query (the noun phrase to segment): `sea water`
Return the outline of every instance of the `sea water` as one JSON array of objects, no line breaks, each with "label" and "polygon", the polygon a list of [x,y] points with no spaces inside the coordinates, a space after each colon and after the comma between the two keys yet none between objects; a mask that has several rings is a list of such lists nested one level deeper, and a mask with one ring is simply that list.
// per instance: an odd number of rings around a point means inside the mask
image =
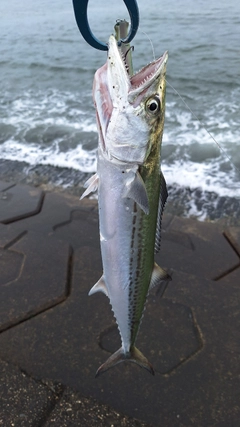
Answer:
[{"label": "sea water", "polygon": [[[162,148],[162,168],[169,190],[170,205],[180,204],[181,214],[213,219],[229,214],[239,216],[240,180],[240,84],[240,2],[236,0],[221,2],[214,0],[162,0],[138,0],[140,15],[140,28],[134,40],[133,64],[135,72],[168,49],[166,120]],[[81,186],[86,175],[96,171],[96,152],[98,137],[91,91],[94,73],[106,60],[106,52],[95,50],[84,41],[78,29],[70,0],[23,0],[0,0],[0,175],[3,180],[9,168],[14,178],[14,170],[18,171],[21,164],[22,175],[38,170],[40,175],[47,172],[47,180],[66,186]],[[89,21],[93,33],[103,41],[107,41],[114,28],[117,19],[129,19],[124,2],[117,0],[90,0],[88,10]],[[181,95],[182,99],[176,94],[175,90]]]}]

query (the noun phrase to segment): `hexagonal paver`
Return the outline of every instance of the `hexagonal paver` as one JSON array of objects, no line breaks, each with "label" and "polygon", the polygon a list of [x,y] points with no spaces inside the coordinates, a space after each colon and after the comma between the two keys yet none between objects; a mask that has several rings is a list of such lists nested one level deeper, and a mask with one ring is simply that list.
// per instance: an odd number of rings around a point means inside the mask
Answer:
[{"label": "hexagonal paver", "polygon": [[63,240],[70,241],[73,249],[79,248],[81,246],[92,246],[100,250],[99,235],[98,215],[95,209],[93,203],[91,210],[88,205],[84,210],[84,207],[78,210],[74,210],[70,213],[70,217],[69,221],[63,224],[56,225],[54,228],[55,234],[59,239]]},{"label": "hexagonal paver", "polygon": [[[148,314],[146,319],[143,318],[136,344],[141,351],[141,344],[148,347],[149,359],[154,368],[154,370],[162,374],[166,374],[171,372],[193,355],[195,355],[203,346],[200,333],[191,309],[181,304],[176,303],[168,299],[156,300],[151,297],[148,306]],[[112,353],[122,346],[117,326],[113,326],[100,333],[99,344],[102,349]],[[106,354],[102,357],[106,358]]]},{"label": "hexagonal paver", "polygon": [[26,234],[26,231],[16,229],[18,228],[11,225],[5,225],[0,223],[0,248],[4,249],[8,248],[18,240],[25,234]]},{"label": "hexagonal paver", "polygon": [[[223,420],[227,422],[240,414],[239,404],[240,370],[240,355],[238,332],[240,325],[239,299],[240,295],[239,276],[236,271],[218,282],[183,273],[174,274],[172,282],[168,286],[163,299],[150,295],[137,342],[139,348],[155,367],[156,373],[155,378],[134,364],[124,363],[118,365],[97,379],[94,378],[95,371],[110,354],[99,347],[99,334],[115,324],[108,298],[98,293],[88,298],[88,291],[101,275],[101,260],[99,251],[94,248],[83,247],[75,251],[73,259],[73,275],[71,292],[68,298],[60,304],[0,334],[0,356],[16,364],[36,378],[47,378],[64,383],[78,390],[84,395],[91,396],[124,413],[155,425],[170,427],[189,426],[202,426],[211,427]],[[158,369],[168,373],[161,375]]]},{"label": "hexagonal paver", "polygon": [[[47,233],[51,233],[54,229],[61,240],[62,238],[61,230],[67,228],[71,223],[72,219],[75,219],[74,211],[81,210],[82,217],[88,216],[89,212],[93,211],[96,206],[96,201],[86,200],[81,201],[76,197],[72,197],[67,194],[54,192],[45,194],[41,209],[36,215],[28,216],[27,218],[23,218],[13,223],[12,227],[17,230],[29,230]],[[64,240],[66,236],[68,240],[71,240],[71,236],[65,235]]]},{"label": "hexagonal paver", "polygon": [[[86,396],[90,396],[124,413],[157,426],[172,427],[215,426],[219,423],[228,426],[240,417],[239,395],[240,385],[240,342],[239,338],[240,320],[240,270],[238,253],[215,225],[173,218],[167,223],[158,262],[162,267],[174,268],[173,280],[168,285],[162,299],[155,289],[151,291],[136,345],[154,366],[156,373],[155,378],[134,364],[122,363],[98,378],[93,378],[96,370],[119,345],[119,338],[108,298],[101,294],[88,297],[88,292],[102,274],[102,269],[96,218],[89,210],[81,212],[81,205],[77,201],[58,194],[50,194],[46,197],[40,214],[0,227],[0,246],[11,259],[11,252],[25,256],[19,277],[6,286],[0,286],[0,320],[8,322],[0,336],[0,358],[10,361],[37,379],[46,378],[71,386]],[[74,249],[73,256],[69,258],[68,243],[72,244]],[[226,275],[217,281],[211,279],[225,271]],[[234,270],[226,270],[235,266]],[[102,348],[99,344],[99,334]]]},{"label": "hexagonal paver", "polygon": [[17,279],[20,273],[24,259],[24,255],[20,253],[13,251],[4,250],[0,249],[0,286],[5,286],[9,283]]},{"label": "hexagonal paver", "polygon": [[18,368],[3,361],[0,361],[0,394],[1,398],[0,413],[0,425],[6,427],[18,427],[37,426],[42,425],[42,420],[51,409],[51,407],[55,402],[55,397],[53,391],[48,387],[28,377]]},{"label": "hexagonal paver", "polygon": [[0,330],[3,330],[16,324],[50,307],[55,305],[65,299],[68,293],[69,281],[68,275],[69,275],[70,250],[69,245],[50,236],[39,233],[29,232],[21,237],[11,248],[11,250],[1,250],[2,258],[0,262],[0,268],[4,270],[1,279],[2,286],[0,288]]},{"label": "hexagonal paver", "polygon": [[93,399],[84,397],[82,394],[68,388],[66,388],[61,399],[57,403],[49,417],[44,427],[105,427],[153,427],[149,424],[146,424],[141,421],[128,417],[115,411],[107,405],[103,405]]},{"label": "hexagonal paver", "polygon": [[162,236],[162,243],[160,252],[156,258],[159,265],[163,267],[173,268],[175,275],[179,272],[183,272],[201,277],[205,277],[210,279],[215,280],[236,267],[239,263],[239,257],[224,236],[222,230],[216,225],[208,223],[202,223],[195,220],[180,218],[174,218],[166,229]]},{"label": "hexagonal paver", "polygon": [[229,243],[236,252],[239,257],[240,257],[240,228],[238,227],[231,227],[224,231],[224,234]]},{"label": "hexagonal paver", "polygon": [[9,188],[9,186],[0,192],[0,222],[7,224],[12,222],[38,213],[41,208],[43,197],[43,192],[39,189],[27,186],[21,185],[16,185]]},{"label": "hexagonal paver", "polygon": [[5,191],[9,189],[15,185],[15,183],[11,182],[6,182],[0,181],[0,192],[1,192]]}]

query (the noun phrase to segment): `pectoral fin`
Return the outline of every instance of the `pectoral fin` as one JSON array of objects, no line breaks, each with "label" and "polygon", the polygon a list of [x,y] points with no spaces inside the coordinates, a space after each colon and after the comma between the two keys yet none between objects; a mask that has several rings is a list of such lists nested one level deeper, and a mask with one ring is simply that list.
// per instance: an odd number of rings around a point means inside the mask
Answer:
[{"label": "pectoral fin", "polygon": [[123,194],[123,197],[130,198],[134,200],[144,212],[145,214],[149,214],[149,206],[148,197],[145,185],[143,180],[139,172],[137,171],[133,180],[128,184],[126,186],[125,190]]},{"label": "pectoral fin", "polygon": [[104,278],[102,275],[101,277],[97,283],[93,286],[89,292],[88,296],[95,294],[93,293],[101,292],[108,296],[108,293]]},{"label": "pectoral fin", "polygon": [[92,192],[95,192],[97,190],[98,186],[99,179],[97,173],[96,173],[89,179],[88,179],[84,185],[84,186],[86,189],[80,198],[81,201],[84,197],[85,197]]}]

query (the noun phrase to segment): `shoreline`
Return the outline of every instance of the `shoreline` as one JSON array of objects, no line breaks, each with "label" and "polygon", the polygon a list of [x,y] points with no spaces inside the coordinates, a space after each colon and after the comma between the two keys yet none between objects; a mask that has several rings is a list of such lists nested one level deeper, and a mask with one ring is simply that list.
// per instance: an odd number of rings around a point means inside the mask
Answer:
[{"label": "shoreline", "polygon": [[[220,196],[213,192],[208,192],[201,190],[201,188],[192,189],[185,187],[167,185],[169,195],[164,212],[179,217],[197,219],[201,221],[218,223],[224,226],[240,226],[240,199],[226,196]],[[80,197],[84,190],[83,185],[86,180],[93,174],[85,173],[74,169],[57,167],[49,165],[30,165],[24,162],[20,162],[0,159],[0,180],[7,182],[12,182],[29,185],[43,189],[45,191],[50,191],[66,193],[78,197]]]}]

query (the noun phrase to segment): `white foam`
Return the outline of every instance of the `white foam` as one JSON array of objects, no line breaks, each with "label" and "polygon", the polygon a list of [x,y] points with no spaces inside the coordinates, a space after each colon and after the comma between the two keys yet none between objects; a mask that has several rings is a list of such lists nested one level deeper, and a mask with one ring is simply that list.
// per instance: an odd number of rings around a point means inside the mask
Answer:
[{"label": "white foam", "polygon": [[187,161],[182,161],[181,160],[173,162],[175,164],[167,165],[164,161],[162,165],[162,170],[167,183],[171,185],[176,185],[184,187],[188,187],[192,190],[198,188],[202,189],[203,191],[214,192],[221,196],[240,197],[240,187],[239,182],[234,181],[233,177],[234,173],[233,171],[227,173],[220,171],[218,166],[214,162],[207,163],[198,163]]},{"label": "white foam", "polygon": [[[4,159],[27,162],[31,165],[46,164],[54,166],[65,167],[92,173],[96,171],[96,148],[89,150],[83,149],[89,143],[97,145],[97,131],[95,119],[95,112],[92,104],[91,93],[73,93],[54,90],[46,92],[27,91],[20,97],[6,104],[7,108],[1,104],[1,123],[14,126],[13,134],[4,142],[0,146],[0,157]],[[218,156],[209,150],[211,157],[199,162],[198,153],[205,149],[204,144],[212,145],[213,141],[200,122],[195,119],[198,114],[197,105],[193,115],[179,99],[178,101],[167,102],[165,127],[163,137],[163,145],[174,147],[169,156],[163,160],[163,170],[168,184],[194,188],[201,188],[205,191],[213,191],[221,195],[230,195],[234,197],[240,197],[238,172],[232,165],[226,173],[221,170],[221,165],[229,161],[220,151]],[[238,114],[238,106],[235,100],[239,92],[232,91],[228,98],[224,97],[206,108],[201,119],[217,141],[225,150],[233,165],[239,149],[240,133]],[[193,142],[198,149],[194,153],[194,159],[190,156]],[[44,138],[51,126],[55,126],[51,131],[47,143]],[[66,132],[61,132],[60,127],[66,127]],[[33,138],[31,142],[31,134],[33,134]]]},{"label": "white foam", "polygon": [[74,169],[89,173],[95,172],[96,168],[96,149],[89,151],[84,150],[80,144],[75,149],[71,149],[67,152],[60,152],[59,147],[57,143],[44,149],[36,144],[24,144],[11,140],[10,140],[0,146],[0,158],[15,161],[23,161],[31,165],[35,165],[39,164],[46,165],[51,165],[57,167],[73,168]]}]

